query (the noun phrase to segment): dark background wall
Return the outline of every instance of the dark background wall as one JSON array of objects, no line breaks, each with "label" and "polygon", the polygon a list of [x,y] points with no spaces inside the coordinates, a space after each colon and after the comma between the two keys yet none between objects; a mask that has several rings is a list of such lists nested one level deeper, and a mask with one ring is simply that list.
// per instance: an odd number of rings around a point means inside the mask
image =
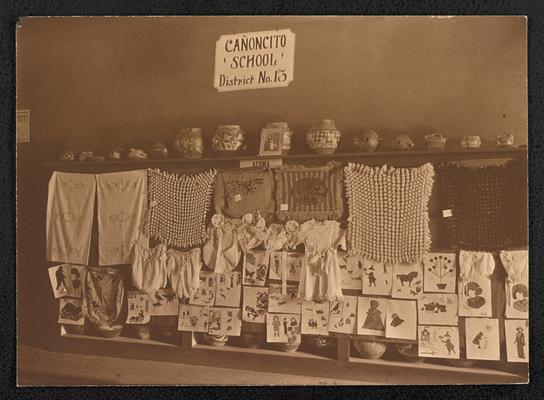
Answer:
[{"label": "dark background wall", "polygon": [[[363,127],[372,127],[387,139],[402,131],[410,134],[420,146],[424,135],[437,131],[450,138],[449,146],[456,146],[463,135],[480,135],[486,144],[493,144],[496,133],[514,132],[517,144],[527,144],[526,29],[525,19],[516,17],[462,17],[450,18],[318,17],[120,18],[26,18],[17,31],[17,108],[31,110],[31,142],[18,145],[17,164],[18,313],[19,339],[24,342],[43,342],[47,331],[54,332],[56,316],[55,303],[48,286],[44,246],[47,184],[51,171],[40,167],[43,161],[56,158],[62,149],[107,151],[116,146],[141,146],[147,149],[155,140],[164,140],[168,145],[181,127],[200,126],[210,136],[217,125],[238,123],[254,138],[267,121],[286,120],[294,130],[298,150],[303,151],[304,133],[313,120],[330,117],[336,120],[337,127],[349,137]],[[286,88],[219,93],[212,87],[215,43],[221,34],[289,28],[296,34],[294,81]]]}]

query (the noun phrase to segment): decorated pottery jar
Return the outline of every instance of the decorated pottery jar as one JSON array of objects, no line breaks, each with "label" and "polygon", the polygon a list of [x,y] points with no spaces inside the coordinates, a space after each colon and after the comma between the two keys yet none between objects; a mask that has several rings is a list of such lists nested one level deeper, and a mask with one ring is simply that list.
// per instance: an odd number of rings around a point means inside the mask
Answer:
[{"label": "decorated pottery jar", "polygon": [[67,151],[63,151],[59,158],[63,161],[75,161],[78,157],[78,156],[77,152],[70,150],[65,150]]},{"label": "decorated pottery jar", "polygon": [[370,129],[363,129],[360,133],[355,136],[352,141],[355,146],[360,150],[364,152],[373,152],[377,148],[379,144],[382,139],[374,130]]},{"label": "decorated pottery jar", "polygon": [[286,122],[271,122],[266,125],[266,129],[267,128],[281,129],[283,133],[282,144],[282,154],[288,154],[291,149],[291,141],[293,133]]},{"label": "decorated pottery jar", "polygon": [[391,142],[391,147],[396,150],[408,150],[412,149],[416,146],[415,145],[411,138],[405,134],[402,134],[398,136]]},{"label": "decorated pottery jar", "polygon": [[447,138],[443,137],[440,133],[433,133],[430,135],[426,135],[425,138],[426,148],[429,150],[442,150],[444,149],[446,144]]},{"label": "decorated pottery jar", "polygon": [[500,146],[513,146],[514,144],[514,136],[515,135],[511,134],[504,133],[502,134],[497,135],[497,145]]},{"label": "decorated pottery jar", "polygon": [[199,128],[185,128],[180,130],[180,131],[174,140],[173,147],[176,152],[182,157],[189,158],[198,158],[202,157],[204,149],[203,140],[202,130]]},{"label": "decorated pottery jar", "polygon": [[479,136],[464,136],[461,142],[461,147],[464,148],[479,148],[481,145],[481,140]]},{"label": "decorated pottery jar", "polygon": [[369,341],[361,340],[354,340],[353,343],[355,348],[361,357],[371,359],[377,359],[383,356],[383,355],[387,349],[387,344],[382,342]]},{"label": "decorated pottery jar", "polygon": [[401,355],[404,360],[416,363],[417,362],[422,362],[425,360],[418,355],[418,346],[415,344],[410,344],[400,343],[395,345],[396,351]]},{"label": "decorated pottery jar", "polygon": [[154,159],[161,158],[168,158],[168,149],[164,143],[160,141],[154,143],[151,147],[150,152],[151,158],[156,158]]},{"label": "decorated pottery jar", "polygon": [[215,134],[212,138],[212,147],[216,152],[223,153],[232,153],[246,149],[245,148],[245,132],[241,129],[240,125],[220,125],[217,129]]},{"label": "decorated pottery jar", "polygon": [[331,154],[335,152],[338,146],[341,137],[341,133],[335,126],[334,120],[330,119],[326,119],[315,122],[306,135],[306,139],[308,144],[311,149],[320,154]]}]

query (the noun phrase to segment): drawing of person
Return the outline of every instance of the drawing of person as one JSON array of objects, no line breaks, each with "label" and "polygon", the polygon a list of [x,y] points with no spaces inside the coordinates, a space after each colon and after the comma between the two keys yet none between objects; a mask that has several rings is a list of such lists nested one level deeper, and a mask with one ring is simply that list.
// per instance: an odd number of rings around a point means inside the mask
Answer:
[{"label": "drawing of person", "polygon": [[[280,321],[278,316],[276,314],[273,318],[272,324],[273,326],[273,336],[276,337],[280,337]],[[285,326],[285,321],[284,324]]]},{"label": "drawing of person", "polygon": [[485,336],[483,332],[480,331],[474,338],[472,342],[474,344],[480,349],[486,349],[487,347],[488,341],[487,336]]},{"label": "drawing of person", "polygon": [[210,318],[209,329],[216,330],[220,330],[220,315],[218,315],[215,311],[211,311],[210,314]]},{"label": "drawing of person", "polygon": [[465,288],[465,295],[468,296],[467,300],[467,305],[471,308],[478,309],[482,307],[486,302],[485,298],[481,296],[483,290],[477,282],[468,282]]},{"label": "drawing of person", "polygon": [[56,287],[57,292],[59,290],[62,285],[63,287],[63,291],[67,289],[66,288],[65,276],[63,272],[63,267],[61,266],[59,266],[55,272],[57,286]]},{"label": "drawing of person", "polygon": [[78,289],[81,285],[80,274],[79,270],[76,268],[71,268],[72,286],[74,289]]},{"label": "drawing of person", "polygon": [[367,312],[367,316],[363,325],[363,329],[368,329],[375,330],[384,331],[385,329],[381,316],[382,312],[378,309],[379,305],[379,302],[375,300],[370,300],[370,307]]},{"label": "drawing of person", "polygon": [[430,333],[425,327],[421,332],[421,341],[426,342],[428,342],[430,339]]},{"label": "drawing of person", "polygon": [[527,287],[523,284],[517,284],[512,287],[513,307],[514,309],[521,312],[528,312],[528,292]]},{"label": "drawing of person", "polygon": [[368,272],[364,271],[364,272],[367,277],[369,285],[369,287],[373,286],[376,287],[376,278],[374,275],[374,269],[372,265],[369,269],[370,272]]},{"label": "drawing of person", "polygon": [[523,328],[519,327],[517,328],[516,329],[516,337],[514,343],[515,345],[516,343],[517,349],[518,357],[522,359],[525,359],[524,347],[525,345],[525,337],[524,333]]},{"label": "drawing of person", "polygon": [[445,332],[447,333],[443,337],[447,339],[441,341],[445,344],[447,351],[448,349],[448,355],[449,355],[453,352],[454,355],[455,353],[455,347],[453,343],[451,342],[449,332]]},{"label": "drawing of person", "polygon": [[285,319],[284,317],[283,322],[284,334],[287,335],[287,332],[288,328],[287,330],[288,325],[286,317]]}]

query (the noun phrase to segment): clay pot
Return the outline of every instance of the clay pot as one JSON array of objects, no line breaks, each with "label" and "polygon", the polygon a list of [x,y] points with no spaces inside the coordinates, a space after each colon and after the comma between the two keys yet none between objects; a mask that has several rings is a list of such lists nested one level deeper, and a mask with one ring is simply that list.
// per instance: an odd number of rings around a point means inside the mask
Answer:
[{"label": "clay pot", "polygon": [[144,324],[140,325],[132,325],[132,330],[134,337],[144,340],[149,340],[151,336],[150,331],[150,326],[147,324]]},{"label": "clay pot", "polygon": [[479,148],[481,145],[481,140],[479,136],[464,136],[461,142],[461,147],[464,148]]},{"label": "clay pot", "polygon": [[426,135],[425,138],[426,148],[429,150],[443,150],[445,147],[447,139],[440,134],[438,133],[434,133],[430,135]]},{"label": "clay pot", "polygon": [[271,122],[266,125],[266,129],[267,128],[281,129],[283,133],[282,146],[282,154],[288,154],[291,149],[291,141],[293,133],[286,122]]},{"label": "clay pot", "polygon": [[183,158],[198,158],[202,157],[204,150],[202,130],[199,128],[185,128],[180,130],[180,131],[174,140],[173,147],[176,152]]},{"label": "clay pot", "polygon": [[396,351],[401,355],[404,360],[411,362],[423,362],[425,358],[419,357],[418,352],[418,346],[415,344],[396,344],[395,347]]},{"label": "clay pot", "polygon": [[217,129],[215,134],[212,138],[212,146],[213,150],[219,153],[234,153],[245,149],[245,132],[241,129],[240,125],[220,125]]},{"label": "clay pot", "polygon": [[157,159],[168,158],[168,150],[166,146],[163,142],[159,141],[157,142],[156,142],[151,146],[150,153],[151,158]]},{"label": "clay pot", "polygon": [[497,145],[502,147],[505,146],[513,146],[514,144],[514,135],[512,134],[503,133],[496,136],[497,140]]},{"label": "clay pot", "polygon": [[408,136],[404,134],[397,136],[391,143],[391,148],[395,149],[396,150],[409,150],[414,149],[415,145],[411,138]]},{"label": "clay pot", "polygon": [[95,325],[94,328],[94,332],[99,336],[107,338],[114,338],[120,336],[122,329],[122,325],[114,325],[110,326],[104,325]]},{"label": "clay pot", "polygon": [[308,144],[311,149],[320,154],[333,154],[337,149],[341,137],[341,133],[335,126],[334,120],[330,119],[326,119],[315,122],[306,135],[306,139]]},{"label": "clay pot", "polygon": [[202,336],[205,342],[208,344],[215,346],[221,346],[226,345],[229,339],[229,337],[225,335],[211,335],[203,332]]},{"label": "clay pot", "polygon": [[352,141],[355,146],[361,151],[366,152],[373,152],[377,148],[379,144],[382,139],[374,130],[370,129],[363,129]]},{"label": "clay pot", "polygon": [[249,332],[242,332],[240,338],[240,343],[243,347],[250,348],[258,348],[262,346],[265,342],[265,335],[261,333]]},{"label": "clay pot", "polygon": [[381,358],[387,349],[387,344],[382,342],[369,341],[361,340],[354,340],[353,343],[356,350],[362,358],[375,359]]}]

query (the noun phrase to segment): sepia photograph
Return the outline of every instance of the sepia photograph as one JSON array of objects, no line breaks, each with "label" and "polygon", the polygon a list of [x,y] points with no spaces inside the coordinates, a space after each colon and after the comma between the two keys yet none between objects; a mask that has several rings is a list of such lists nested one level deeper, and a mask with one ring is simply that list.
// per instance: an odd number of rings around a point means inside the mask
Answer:
[{"label": "sepia photograph", "polygon": [[529,383],[529,356],[528,89],[528,19],[523,16],[320,16],[31,16],[19,18],[16,29],[17,386],[218,385],[233,386],[306,385],[488,385]]}]

